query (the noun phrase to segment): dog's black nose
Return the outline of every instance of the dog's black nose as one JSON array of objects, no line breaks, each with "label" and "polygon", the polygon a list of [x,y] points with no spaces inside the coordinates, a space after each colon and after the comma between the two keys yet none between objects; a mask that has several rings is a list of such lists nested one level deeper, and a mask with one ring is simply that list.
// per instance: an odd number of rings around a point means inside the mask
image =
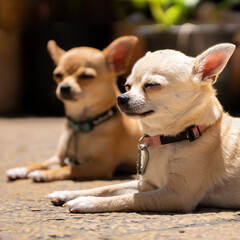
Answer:
[{"label": "dog's black nose", "polygon": [[67,84],[63,84],[62,86],[61,84],[60,90],[61,94],[69,94],[71,90],[71,86]]},{"label": "dog's black nose", "polygon": [[117,97],[118,105],[124,105],[129,102],[130,98],[128,95],[124,94],[121,95]]}]

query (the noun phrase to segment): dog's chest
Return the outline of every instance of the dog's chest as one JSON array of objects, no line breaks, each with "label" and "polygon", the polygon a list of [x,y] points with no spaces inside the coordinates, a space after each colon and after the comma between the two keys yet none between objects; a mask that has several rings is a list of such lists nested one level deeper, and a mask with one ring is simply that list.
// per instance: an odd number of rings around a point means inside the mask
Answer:
[{"label": "dog's chest", "polygon": [[102,150],[105,148],[103,139],[101,139],[101,137],[94,135],[96,134],[88,133],[84,133],[78,132],[77,134],[73,134],[70,136],[68,144],[66,146],[65,155],[68,157],[75,159],[80,164],[85,163],[92,160],[92,159],[96,160],[96,156],[101,156],[102,154]]},{"label": "dog's chest", "polygon": [[141,176],[140,181],[143,189],[141,190],[145,191],[149,184],[154,187],[159,188],[165,185],[166,185],[168,178],[168,169],[169,159],[171,156],[173,151],[172,147],[166,146],[153,146],[155,147],[150,147],[148,148],[149,154],[149,160],[147,165],[145,174]]}]

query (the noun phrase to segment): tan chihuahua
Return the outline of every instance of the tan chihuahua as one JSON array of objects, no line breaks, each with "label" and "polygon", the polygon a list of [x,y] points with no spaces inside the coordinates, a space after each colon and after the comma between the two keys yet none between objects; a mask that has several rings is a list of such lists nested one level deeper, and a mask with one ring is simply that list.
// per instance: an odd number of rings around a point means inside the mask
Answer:
[{"label": "tan chihuahua", "polygon": [[66,201],[65,205],[72,212],[140,211],[193,211],[197,205],[225,208],[240,208],[240,119],[234,118],[223,112],[222,107],[215,95],[215,91],[211,85],[215,82],[235,49],[233,44],[219,44],[208,49],[196,58],[189,57],[179,52],[171,50],[166,50],[149,53],[136,63],[126,83],[126,88],[128,92],[118,97],[118,102],[122,111],[129,116],[140,118],[141,126],[144,135],[139,144],[139,179],[131,182],[89,190],[75,191],[65,191],[55,192],[47,196],[57,205]]},{"label": "tan chihuahua", "polygon": [[48,42],[48,50],[52,58],[57,66],[54,71],[53,76],[58,85],[56,91],[57,96],[64,104],[66,114],[68,121],[66,128],[60,138],[56,154],[47,161],[27,167],[11,169],[7,171],[7,175],[8,179],[13,180],[21,178],[30,178],[36,181],[50,181],[68,179],[84,179],[111,178],[116,169],[121,167],[125,170],[134,169],[137,157],[135,147],[138,139],[141,135],[137,121],[132,121],[118,111],[116,107],[117,101],[116,99],[119,94],[116,84],[116,76],[124,72],[127,67],[137,40],[135,36],[126,36],[117,39],[102,51],[88,47],[84,47],[74,48],[66,52],[57,46],[53,40]]}]

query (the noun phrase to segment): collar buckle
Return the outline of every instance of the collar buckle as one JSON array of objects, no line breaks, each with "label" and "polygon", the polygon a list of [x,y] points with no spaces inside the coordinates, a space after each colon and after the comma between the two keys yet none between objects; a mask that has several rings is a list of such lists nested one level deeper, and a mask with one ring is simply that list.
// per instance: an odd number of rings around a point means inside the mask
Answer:
[{"label": "collar buckle", "polygon": [[80,125],[79,126],[79,131],[84,132],[88,132],[92,130],[94,126],[95,125],[91,122],[86,122]]},{"label": "collar buckle", "polygon": [[89,132],[90,131],[97,125],[113,117],[117,113],[117,109],[114,105],[112,108],[96,116],[95,117],[83,122],[76,122],[69,117],[67,117],[68,121],[68,126],[75,131],[79,131],[83,133]]},{"label": "collar buckle", "polygon": [[76,123],[70,119],[68,117],[68,123],[69,127],[73,129],[74,131],[78,131],[85,132],[91,131],[94,126],[92,122],[88,121],[90,122],[79,123]]},{"label": "collar buckle", "polygon": [[201,132],[198,126],[192,126],[186,129],[186,134],[189,141],[194,141],[200,137],[201,136]]}]

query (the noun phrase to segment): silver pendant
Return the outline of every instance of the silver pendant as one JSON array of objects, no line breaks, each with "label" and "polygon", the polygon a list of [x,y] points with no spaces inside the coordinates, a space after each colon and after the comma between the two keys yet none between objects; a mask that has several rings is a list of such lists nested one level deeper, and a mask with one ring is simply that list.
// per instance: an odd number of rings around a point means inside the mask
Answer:
[{"label": "silver pendant", "polygon": [[64,162],[66,165],[70,166],[74,165],[72,163],[72,159],[68,157],[65,157]]},{"label": "silver pendant", "polygon": [[78,165],[80,164],[78,161],[73,158],[69,157],[65,157],[64,162],[65,164],[69,166]]},{"label": "silver pendant", "polygon": [[148,163],[149,157],[148,147],[144,144],[139,144],[138,147],[139,148],[138,151],[137,169],[137,174],[140,175],[144,175]]}]

